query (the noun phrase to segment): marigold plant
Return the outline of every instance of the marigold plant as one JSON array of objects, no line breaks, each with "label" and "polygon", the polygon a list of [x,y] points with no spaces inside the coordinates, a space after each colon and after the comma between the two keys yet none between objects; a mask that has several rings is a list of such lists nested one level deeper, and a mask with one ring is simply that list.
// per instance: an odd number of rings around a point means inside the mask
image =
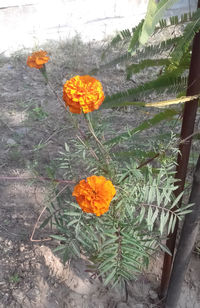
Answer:
[{"label": "marigold plant", "polygon": [[71,112],[80,114],[81,112],[86,113],[91,112],[98,109],[102,103],[104,99],[104,95],[103,88],[101,82],[95,79],[95,78],[88,75],[84,75],[86,76],[76,76],[67,81],[64,85],[63,90],[63,99],[65,102],[66,106],[68,106]]},{"label": "marigold plant", "polygon": [[42,50],[34,52],[29,56],[28,55],[27,64],[28,66],[32,68],[40,69],[43,68],[44,64],[48,62],[49,61],[49,57],[47,56],[47,52]]},{"label": "marigold plant", "polygon": [[76,185],[73,192],[73,196],[75,196],[78,203],[81,208],[84,212],[91,213],[95,214],[96,216],[100,216],[108,211],[110,203],[116,193],[115,187],[113,185],[111,181],[102,176],[94,176],[88,177],[87,180],[81,180],[79,184]]},{"label": "marigold plant", "polygon": [[[59,152],[63,157],[57,158],[60,162],[55,171],[49,170],[54,184],[53,188],[56,195],[48,206],[48,215],[40,227],[45,226],[50,222],[55,224],[59,233],[50,236],[60,241],[60,246],[54,250],[62,253],[64,262],[73,257],[79,257],[82,253],[93,263],[91,271],[102,278],[105,285],[113,285],[119,284],[123,285],[125,281],[132,279],[148,265],[150,256],[159,248],[166,250],[162,243],[163,237],[167,237],[174,229],[177,221],[183,218],[186,213],[190,212],[190,204],[172,212],[182,196],[174,197],[174,191],[177,187],[177,181],[174,177],[174,158],[177,154],[177,141],[173,133],[166,144],[159,141],[154,144],[149,137],[142,136],[142,144],[138,143],[135,133],[151,127],[161,121],[166,117],[177,115],[177,111],[169,110],[163,111],[136,127],[119,134],[115,128],[111,119],[106,122],[106,131],[103,126],[103,113],[98,118],[98,113],[87,114],[98,109],[104,100],[104,94],[101,82],[90,76],[74,76],[63,85],[63,100],[71,113],[84,114],[86,116],[73,117],[70,113],[71,122],[76,131],[76,138],[72,137],[72,145],[65,144],[65,152]],[[49,59],[44,50],[33,54],[28,59],[27,64],[32,67],[39,68],[51,90],[56,96],[59,102],[63,103],[56,93],[47,77],[47,73],[44,65]],[[56,178],[56,173],[61,167],[64,171],[62,180]],[[80,169],[85,175],[96,174],[80,180]],[[157,167],[153,167],[150,162],[157,158]],[[63,182],[67,184],[64,188],[59,189],[59,184]],[[67,142],[71,142],[69,136]],[[103,107],[108,104],[104,102]],[[74,196],[77,202],[73,201]],[[149,138],[149,143],[145,141]]]}]

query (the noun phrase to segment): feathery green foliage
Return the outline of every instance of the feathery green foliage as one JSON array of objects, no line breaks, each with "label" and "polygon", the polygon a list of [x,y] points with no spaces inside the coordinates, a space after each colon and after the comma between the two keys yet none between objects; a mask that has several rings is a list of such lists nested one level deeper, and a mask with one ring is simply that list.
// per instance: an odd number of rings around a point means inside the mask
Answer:
[{"label": "feathery green foliage", "polygon": [[[148,265],[150,256],[160,247],[163,247],[160,242],[161,237],[168,234],[173,231],[176,221],[181,220],[184,214],[190,211],[190,206],[187,206],[174,212],[170,211],[178,202],[182,195],[175,199],[173,193],[177,186],[174,177],[174,167],[173,160],[175,148],[174,147],[174,136],[170,142],[169,150],[173,153],[167,156],[163,155],[160,159],[159,167],[155,168],[147,166],[138,170],[138,164],[132,160],[124,164],[122,160],[115,167],[115,175],[113,179],[117,191],[117,195],[113,200],[108,212],[100,217],[83,212],[79,206],[69,197],[68,192],[61,197],[59,195],[55,203],[49,205],[49,215],[41,227],[43,227],[51,221],[56,227],[59,233],[51,236],[60,243],[55,251],[63,256],[64,262],[70,258],[75,258],[80,257],[80,253],[84,253],[94,264],[91,270],[101,277],[106,285],[115,285],[134,278]],[[68,155],[76,157],[77,153],[71,152],[68,146],[67,149],[62,155],[65,161]],[[94,172],[97,167],[88,159],[89,168]],[[71,173],[69,166],[66,165],[66,172]],[[85,147],[81,143],[80,146]]]},{"label": "feathery green foliage", "polygon": [[[173,232],[176,222],[184,217],[190,210],[191,204],[174,210],[183,194],[175,198],[174,193],[177,189],[178,181],[174,178],[175,168],[175,159],[178,152],[177,147],[177,140],[174,134],[169,134],[169,130],[163,134],[150,137],[137,138],[140,133],[152,128],[161,123],[176,119],[180,112],[179,108],[170,108],[162,111],[135,127],[129,127],[121,133],[111,129],[105,133],[96,118],[92,120],[89,116],[84,117],[89,129],[85,136],[82,132],[73,143],[73,150],[67,143],[60,155],[58,168],[64,169],[64,176],[77,182],[80,180],[75,162],[84,170],[84,177],[92,174],[101,175],[111,180],[117,191],[109,207],[109,211],[98,217],[90,213],[83,212],[72,196],[72,188],[68,188],[61,197],[55,186],[55,201],[50,203],[47,209],[48,215],[41,227],[51,224],[56,226],[58,232],[51,237],[58,241],[58,246],[55,251],[62,254],[64,262],[73,257],[78,258],[82,253],[93,263],[91,271],[103,279],[105,285],[111,285],[122,284],[126,281],[132,279],[148,265],[150,257],[160,248],[166,251],[167,249],[161,241]],[[156,79],[147,81],[126,91],[114,94],[106,98],[100,109],[129,106],[145,107],[146,103],[141,101],[148,94],[154,93],[158,95],[163,92],[178,94],[186,88],[187,79],[184,74],[189,65],[190,57],[188,52],[190,42],[183,47],[185,39],[181,36],[177,38],[172,38],[151,46],[140,47],[157,28],[156,26],[163,14],[164,10],[176,0],[161,0],[157,5],[155,0],[150,0],[146,19],[131,31],[127,30],[121,31],[119,35],[113,39],[111,45],[115,46],[120,42],[129,42],[129,50],[121,56],[121,60],[133,62],[128,64],[127,71],[128,78],[152,66],[160,66],[161,70]],[[171,18],[170,24],[176,25],[180,22],[189,22],[185,29],[186,38],[199,30],[199,11],[190,22],[188,16],[181,19]],[[159,28],[164,28],[168,26],[166,22],[162,20]],[[177,50],[181,52],[177,57]],[[164,51],[169,51],[167,56]],[[116,63],[114,58],[112,64]]]},{"label": "feathery green foliage", "polygon": [[157,3],[155,0],[149,0],[147,11],[141,33],[139,38],[139,42],[143,45],[147,42],[148,39],[153,33],[157,24],[162,17],[164,13],[170,6],[176,2],[178,1],[176,0],[162,0]]},{"label": "feathery green foliage", "polygon": [[192,19],[190,23],[188,23],[184,30],[183,34],[176,48],[177,49],[174,49],[171,55],[171,63],[174,64],[178,65],[179,64],[182,57],[188,50],[191,43],[193,39],[195,34],[200,30],[200,9],[198,9],[194,14]]}]

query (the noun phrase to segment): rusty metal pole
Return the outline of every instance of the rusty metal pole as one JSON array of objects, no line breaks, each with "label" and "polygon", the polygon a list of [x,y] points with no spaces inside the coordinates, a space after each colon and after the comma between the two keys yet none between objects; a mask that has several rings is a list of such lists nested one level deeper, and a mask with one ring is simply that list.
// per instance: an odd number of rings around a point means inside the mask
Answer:
[{"label": "rusty metal pole", "polygon": [[189,204],[194,204],[192,207],[192,212],[186,215],[183,226],[176,255],[174,261],[168,289],[166,300],[166,308],[175,308],[177,307],[181,292],[181,289],[188,266],[198,233],[199,229],[200,221],[200,156],[199,156],[194,175],[193,180],[192,188],[189,201]]},{"label": "rusty metal pole", "polygon": [[[189,96],[195,95],[200,93],[200,31],[195,36],[193,42],[192,53],[189,73],[187,91],[186,95]],[[172,255],[165,253],[162,274],[160,292],[160,297],[163,298],[166,296],[168,286],[170,277],[173,259],[177,233],[178,227],[178,221],[177,223],[174,232],[169,235],[166,244]],[[177,159],[176,178],[180,180],[178,184],[179,186],[175,192],[175,196],[178,196],[184,189],[186,175],[191,145],[191,138],[186,142],[180,144],[179,149],[180,152]],[[181,140],[182,140],[193,134],[196,115],[198,104],[198,98],[189,103],[185,103],[183,114],[182,126],[181,131]],[[176,208],[181,206],[182,199],[180,201]],[[200,8],[200,0],[198,0],[198,8]]]}]

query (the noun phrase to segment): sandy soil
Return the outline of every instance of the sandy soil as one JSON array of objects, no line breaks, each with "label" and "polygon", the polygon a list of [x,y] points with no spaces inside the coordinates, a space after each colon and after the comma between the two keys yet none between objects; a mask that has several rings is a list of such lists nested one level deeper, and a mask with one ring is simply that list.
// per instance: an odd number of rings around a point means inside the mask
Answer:
[{"label": "sandy soil", "polygon": [[[56,241],[40,241],[48,237],[48,230],[36,231],[34,238],[39,241],[30,242],[30,237],[38,216],[43,208],[50,188],[48,183],[43,181],[36,183],[30,180],[0,180],[0,307],[47,308],[66,307],[73,308],[123,308],[128,307],[141,308],[162,306],[157,294],[162,264],[162,255],[155,257],[146,273],[138,277],[137,281],[131,281],[127,287],[127,294],[105,288],[99,280],[90,277],[86,270],[87,262],[84,258],[64,264],[51,250],[56,246]],[[27,177],[32,177],[34,169],[42,176],[46,176],[47,167],[53,166],[59,151],[63,149],[64,142],[69,140],[74,136],[70,123],[66,119],[62,108],[56,100],[54,95],[45,84],[39,71],[26,67],[26,60],[28,51],[20,51],[9,58],[0,55],[0,94],[1,98],[0,127],[0,176]],[[103,43],[96,43],[84,45],[78,38],[68,42],[50,42],[45,48],[51,56],[51,60],[48,64],[49,77],[58,95],[62,96],[62,85],[64,80],[78,74],[85,74],[99,63]],[[179,306],[181,308],[200,308],[200,258],[194,253],[184,284]],[[118,90],[131,87],[134,83],[125,81],[124,72],[117,67],[107,69],[96,78],[101,80],[106,94],[114,93]],[[148,115],[140,110],[130,114],[120,110],[112,113],[116,120],[114,124],[119,128],[119,123],[124,123],[120,127],[122,131],[127,123],[138,123]]]}]

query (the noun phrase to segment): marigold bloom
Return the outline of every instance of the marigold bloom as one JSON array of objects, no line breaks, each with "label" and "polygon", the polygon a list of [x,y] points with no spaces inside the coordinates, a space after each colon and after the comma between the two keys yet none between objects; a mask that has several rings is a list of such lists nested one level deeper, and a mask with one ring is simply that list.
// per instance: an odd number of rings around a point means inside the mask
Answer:
[{"label": "marigold bloom", "polygon": [[49,57],[47,56],[47,52],[42,50],[39,51],[35,52],[34,52],[29,56],[28,57],[27,61],[27,65],[32,68],[32,67],[34,68],[41,69],[44,65],[46,63],[49,61]]},{"label": "marigold bloom", "polygon": [[69,106],[70,111],[73,113],[78,113],[80,114],[81,112],[86,113],[91,112],[98,109],[102,103],[105,97],[104,96],[103,88],[101,82],[95,79],[95,78],[88,75],[84,75],[86,76],[76,76],[67,81],[66,82],[63,87],[63,99],[65,102],[66,106]]},{"label": "marigold bloom", "polygon": [[75,187],[72,195],[76,197],[77,202],[83,211],[88,213],[92,213],[96,215],[97,216],[99,216],[105,213],[109,210],[109,206],[112,199],[116,193],[115,187],[113,185],[111,181],[102,176],[94,176],[96,175],[89,177],[85,180],[85,179],[81,180]]}]

